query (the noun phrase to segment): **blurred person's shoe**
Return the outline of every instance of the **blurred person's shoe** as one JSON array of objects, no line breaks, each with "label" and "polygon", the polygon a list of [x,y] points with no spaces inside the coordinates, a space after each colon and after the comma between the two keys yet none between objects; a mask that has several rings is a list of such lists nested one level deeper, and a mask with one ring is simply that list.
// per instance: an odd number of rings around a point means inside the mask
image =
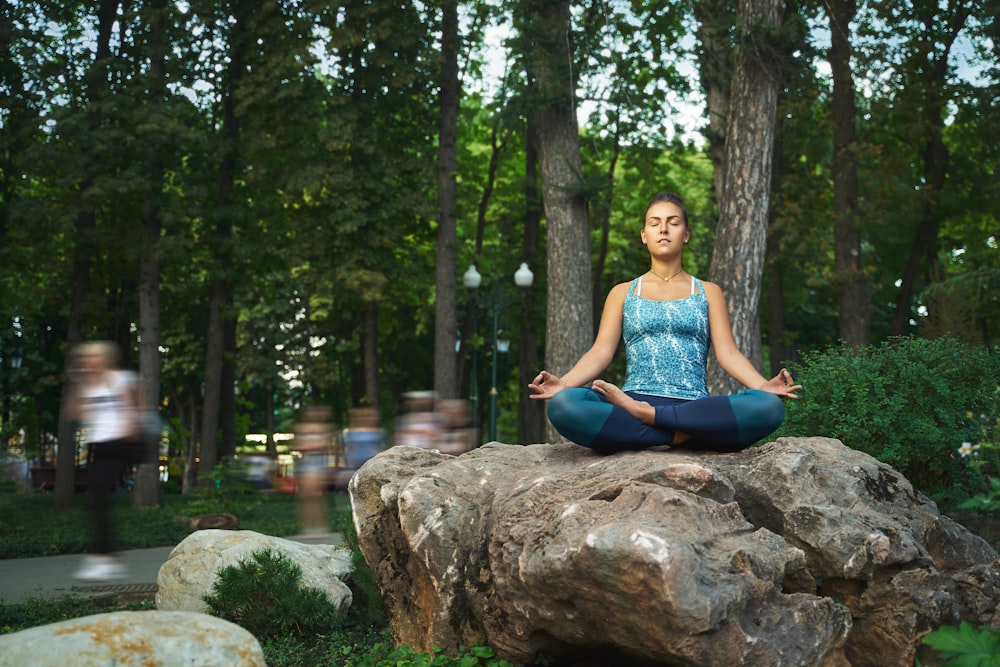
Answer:
[{"label": "blurred person's shoe", "polygon": [[85,555],[78,570],[74,573],[73,578],[83,581],[92,582],[104,582],[127,578],[127,568],[122,562],[112,556],[94,555]]}]

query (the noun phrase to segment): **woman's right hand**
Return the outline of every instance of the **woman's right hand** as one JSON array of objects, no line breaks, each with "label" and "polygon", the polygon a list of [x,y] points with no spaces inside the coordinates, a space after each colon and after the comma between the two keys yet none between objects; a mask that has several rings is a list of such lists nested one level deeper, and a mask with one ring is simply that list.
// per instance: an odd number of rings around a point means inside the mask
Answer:
[{"label": "woman's right hand", "polygon": [[568,386],[561,378],[550,373],[548,371],[542,370],[527,387],[533,392],[528,398],[539,400],[551,399],[558,392],[568,387]]}]

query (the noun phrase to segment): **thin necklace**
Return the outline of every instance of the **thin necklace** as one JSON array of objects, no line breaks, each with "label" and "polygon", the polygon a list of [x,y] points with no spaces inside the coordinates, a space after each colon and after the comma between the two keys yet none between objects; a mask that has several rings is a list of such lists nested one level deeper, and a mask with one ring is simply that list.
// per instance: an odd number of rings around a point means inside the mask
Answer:
[{"label": "thin necklace", "polygon": [[680,270],[668,277],[663,277],[656,273],[650,269],[649,273],[662,280],[666,283],[670,281],[670,280],[678,275],[683,272],[683,269]]}]

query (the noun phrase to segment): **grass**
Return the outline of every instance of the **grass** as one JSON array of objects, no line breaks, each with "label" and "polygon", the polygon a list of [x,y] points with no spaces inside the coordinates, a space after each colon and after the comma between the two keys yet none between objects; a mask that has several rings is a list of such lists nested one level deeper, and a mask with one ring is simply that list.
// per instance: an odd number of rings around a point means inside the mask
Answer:
[{"label": "grass", "polygon": [[[349,583],[354,601],[347,616],[333,633],[305,638],[277,637],[260,641],[268,666],[278,667],[513,667],[494,657],[490,646],[474,646],[456,656],[420,653],[406,646],[395,647],[371,575],[358,550],[345,492],[328,495],[331,529],[341,533],[351,549],[355,570]],[[191,532],[189,518],[193,515],[223,511],[237,515],[240,528],[280,537],[300,533],[297,499],[291,495],[257,493],[235,483],[221,490],[207,489],[189,497],[165,493],[161,507],[139,509],[130,507],[128,495],[115,496],[115,521],[118,545],[122,550],[175,545]],[[0,559],[83,553],[89,543],[91,522],[86,495],[78,495],[76,509],[57,511],[50,493],[23,493],[0,489]],[[70,596],[59,598],[35,598],[16,603],[0,603],[0,635],[65,620],[110,611],[156,609],[152,599],[128,594],[97,598]]]},{"label": "grass", "polygon": [[[0,559],[19,558],[84,553],[90,544],[92,522],[86,494],[75,496],[76,508],[69,510],[56,510],[51,493],[0,493]],[[164,494],[162,507],[146,508],[131,508],[127,494],[113,496],[115,529],[118,548],[124,550],[176,545],[190,533],[189,519],[192,514],[211,512],[213,506],[201,497]],[[225,502],[225,507],[216,502],[216,507],[228,510],[239,518],[239,528],[277,536],[293,535],[299,532],[296,498],[290,495],[274,494],[240,493]],[[334,496],[331,504],[342,505],[347,499]]]}]

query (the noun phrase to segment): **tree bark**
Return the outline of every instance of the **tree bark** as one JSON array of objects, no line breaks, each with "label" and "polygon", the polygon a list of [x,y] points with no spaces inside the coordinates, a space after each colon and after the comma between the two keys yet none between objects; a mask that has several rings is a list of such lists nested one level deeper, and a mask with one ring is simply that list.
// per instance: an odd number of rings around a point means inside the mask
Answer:
[{"label": "tree bark", "polygon": [[709,123],[703,134],[708,141],[708,153],[713,165],[713,192],[716,203],[722,200],[724,182],[724,151],[729,104],[733,46],[730,36],[733,26],[734,0],[705,0],[694,3],[695,15],[699,22],[697,35],[701,48],[698,60],[699,76],[706,98],[706,112]]},{"label": "tree bark", "polygon": [[862,239],[859,204],[855,92],[851,66],[852,50],[850,25],[856,14],[856,0],[832,0],[827,4],[831,36],[830,61],[833,81],[832,116],[834,152],[832,169],[833,183],[835,272],[837,278],[839,331],[840,337],[847,345],[855,347],[867,345],[870,340],[871,305],[862,263]]},{"label": "tree bark", "polygon": [[[139,371],[143,397],[146,403],[142,408],[159,414],[160,400],[161,365],[160,344],[161,338],[160,315],[160,267],[159,250],[162,225],[158,194],[162,187],[164,169],[160,156],[160,143],[154,130],[144,134],[148,146],[146,170],[150,191],[145,197],[143,222],[144,244],[140,258],[139,297]],[[165,0],[154,0],[151,4],[149,40],[150,55],[149,92],[147,102],[153,110],[162,105],[165,95],[166,52],[165,39]],[[155,459],[139,465],[135,475],[135,483],[132,495],[132,505],[138,507],[158,507],[162,502],[158,471],[158,447]]]},{"label": "tree bark", "polygon": [[[90,290],[90,258],[94,252],[92,237],[96,229],[96,215],[92,209],[88,208],[79,212],[76,218],[76,232],[73,265],[73,282],[66,338],[67,352],[71,353],[73,349],[83,338],[80,323],[83,316]],[[101,0],[97,8],[98,30],[94,60],[87,74],[87,89],[89,104],[86,112],[90,117],[89,124],[91,128],[96,128],[100,121],[98,108],[102,100],[110,94],[107,70],[112,55],[110,44],[112,29],[120,7],[120,0]],[[56,507],[64,510],[74,506],[77,441],[75,427],[60,416],[57,436],[58,448],[54,489],[54,500]],[[81,182],[79,191],[82,196],[93,184],[95,167],[92,160],[87,160],[87,172]],[[67,387],[64,387],[62,395],[63,406],[67,397]]]},{"label": "tree bark", "polygon": [[[525,291],[521,307],[521,327],[519,337],[519,383],[518,444],[532,444],[542,442],[545,431],[545,407],[542,402],[530,399],[527,386],[538,372],[539,362],[538,333],[533,325],[532,313],[538,300],[535,286]],[[538,159],[535,123],[529,112],[525,140],[525,212],[523,224],[522,259],[532,267],[536,275],[536,286],[540,267],[538,261],[542,210],[538,187]]]},{"label": "tree bark", "polygon": [[[562,0],[556,2],[537,2],[525,25],[533,44],[532,58],[536,93],[538,97],[537,120],[542,199],[547,226],[547,303],[545,353],[545,368],[558,375],[566,373],[593,343],[593,313],[591,295],[590,225],[581,186],[582,167],[576,111],[575,78],[570,65],[573,59],[569,2]],[[550,438],[557,435],[550,430]]]},{"label": "tree bark", "polygon": [[457,121],[460,92],[458,64],[459,34],[457,0],[443,0],[442,5],[442,62],[440,76],[440,119],[437,175],[439,220],[437,234],[436,265],[435,338],[434,388],[439,398],[450,399],[458,397],[457,355],[455,347],[457,336],[456,223]]},{"label": "tree bark", "polygon": [[[739,23],[741,34],[735,54],[725,145],[724,173],[725,177],[710,273],[711,280],[719,285],[727,299],[734,338],[738,347],[757,368],[762,368],[763,362],[758,308],[760,299],[769,205],[778,91],[781,83],[779,65],[774,54],[762,52],[767,48],[767,38],[755,48],[749,30],[759,39],[761,31],[775,30],[781,24],[783,5],[780,0],[739,0]],[[743,388],[714,362],[710,365],[708,382],[710,393],[732,393]]]}]

